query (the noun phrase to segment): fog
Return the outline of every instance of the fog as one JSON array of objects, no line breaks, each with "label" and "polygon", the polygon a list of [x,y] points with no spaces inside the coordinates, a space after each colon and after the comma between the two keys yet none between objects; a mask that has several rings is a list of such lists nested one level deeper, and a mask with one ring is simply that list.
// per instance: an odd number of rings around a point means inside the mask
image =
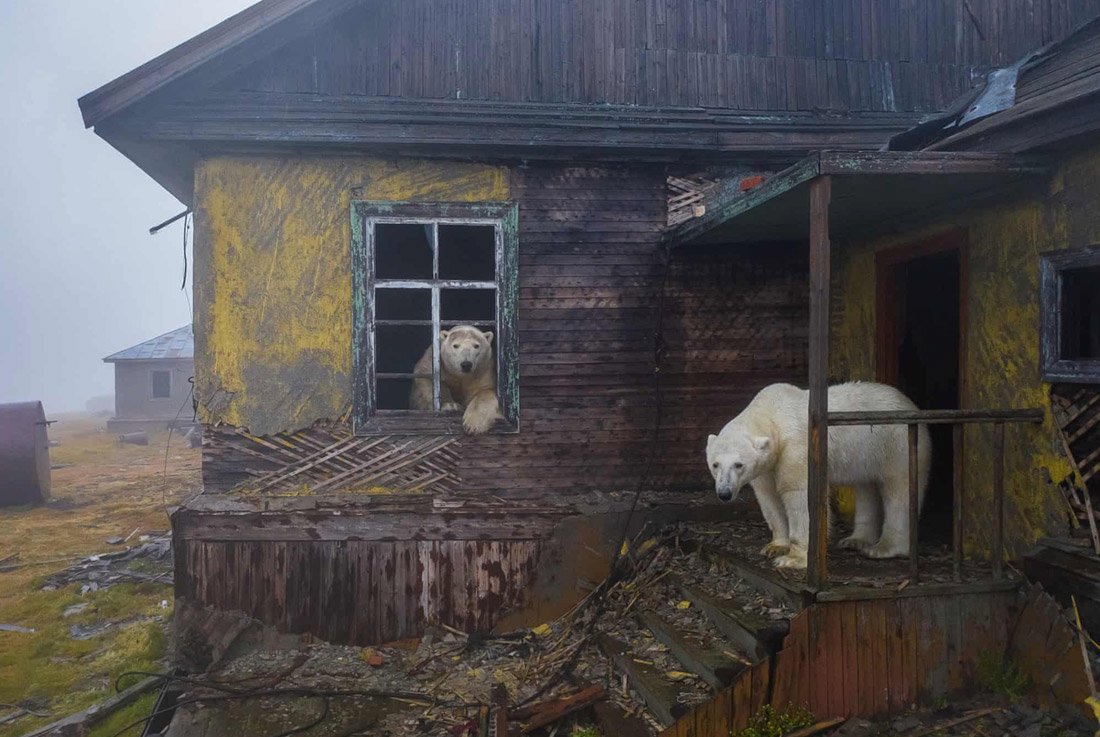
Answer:
[{"label": "fog", "polygon": [[0,402],[41,399],[48,414],[83,408],[88,398],[113,392],[113,371],[102,357],[190,322],[190,275],[185,293],[180,290],[183,273],[183,237],[182,220],[151,237],[148,228],[184,210],[184,206],[82,124],[77,98],[248,6],[252,0],[112,0],[96,3],[79,0],[0,0]]}]

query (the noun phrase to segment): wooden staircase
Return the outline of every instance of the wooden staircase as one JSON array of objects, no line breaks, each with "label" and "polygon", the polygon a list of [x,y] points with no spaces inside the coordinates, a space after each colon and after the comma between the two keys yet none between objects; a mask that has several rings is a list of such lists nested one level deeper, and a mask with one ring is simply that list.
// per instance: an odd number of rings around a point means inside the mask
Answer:
[{"label": "wooden staircase", "polygon": [[796,608],[790,605],[800,599],[764,578],[754,581],[740,574],[724,553],[695,543],[679,547],[663,575],[636,593],[636,601],[625,616],[599,623],[595,643],[609,664],[608,682],[619,685],[612,703],[595,712],[605,733],[628,736],[661,733],[747,676],[751,679],[755,665],[768,662],[781,647]]}]

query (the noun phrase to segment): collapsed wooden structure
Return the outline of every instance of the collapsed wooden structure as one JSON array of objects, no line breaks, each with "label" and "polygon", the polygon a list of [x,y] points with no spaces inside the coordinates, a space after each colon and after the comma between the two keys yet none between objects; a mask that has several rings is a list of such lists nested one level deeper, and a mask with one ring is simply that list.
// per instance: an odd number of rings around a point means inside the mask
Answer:
[{"label": "collapsed wooden structure", "polygon": [[[888,609],[953,618],[951,596],[967,598],[967,617],[992,617],[991,642],[1004,641],[1015,580],[1002,580],[1003,556],[1018,557],[1042,536],[1066,534],[1066,505],[1057,485],[1072,475],[1050,406],[1050,386],[1072,368],[1078,381],[1093,381],[1088,327],[1076,343],[1039,336],[1042,307],[1041,264],[1080,298],[1098,228],[1081,201],[1092,193],[1097,154],[1081,142],[1082,117],[1050,118],[1094,103],[1096,23],[1057,41],[1100,9],[1095,2],[1042,1],[1038,13],[1004,16],[951,2],[818,4],[755,0],[614,3],[265,1],[80,100],[85,122],[195,211],[196,397],[204,430],[204,492],[173,515],[177,608],[238,610],[279,628],[362,645],[415,636],[434,623],[471,630],[542,622],[564,612],[604,573],[623,526],[744,516],[714,503],[701,453],[704,441],[765,385],[780,381],[811,385],[811,567],[801,595],[815,606],[789,634],[790,658],[807,659],[808,632],[862,627]],[[943,424],[935,433],[932,507],[915,535],[904,590],[835,603],[825,544],[827,437],[830,424]],[[443,327],[461,323],[492,327],[503,419],[485,436],[462,435],[457,415],[412,412],[406,403],[415,363]],[[902,387],[927,411],[914,415],[837,416],[824,405],[828,380],[876,379]],[[920,549],[946,537],[956,561],[988,557],[994,585],[959,579],[948,590],[923,580]],[[828,706],[860,714],[898,706],[846,691]],[[1027,57],[953,106],[948,102],[989,70]],[[818,687],[799,680],[789,693],[815,701]],[[901,701],[939,692],[905,685]],[[1052,262],[1048,250],[1085,259]],[[1020,132],[1038,119],[1047,135]],[[634,515],[634,489],[646,492]]]}]

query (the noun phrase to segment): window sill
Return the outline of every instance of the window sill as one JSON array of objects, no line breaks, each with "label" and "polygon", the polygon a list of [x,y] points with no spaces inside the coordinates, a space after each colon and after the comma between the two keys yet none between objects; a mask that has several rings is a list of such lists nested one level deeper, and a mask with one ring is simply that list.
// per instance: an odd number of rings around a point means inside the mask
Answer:
[{"label": "window sill", "polygon": [[[355,427],[355,434],[363,436],[389,434],[432,435],[461,435],[466,434],[463,428],[461,413],[440,414],[429,412],[403,411],[383,411],[369,417]],[[492,435],[511,434],[518,434],[518,424],[499,418],[486,434]]]},{"label": "window sill", "polygon": [[1042,381],[1050,383],[1100,384],[1100,360],[1058,360],[1043,366],[1041,372]]}]

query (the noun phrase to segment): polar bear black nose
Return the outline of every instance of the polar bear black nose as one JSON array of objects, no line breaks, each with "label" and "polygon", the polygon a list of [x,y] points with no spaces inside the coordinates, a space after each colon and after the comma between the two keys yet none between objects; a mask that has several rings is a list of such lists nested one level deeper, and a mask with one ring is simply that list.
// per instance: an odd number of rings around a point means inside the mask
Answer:
[{"label": "polar bear black nose", "polygon": [[470,372],[473,366],[472,362],[468,361],[463,361],[460,365],[463,372]]}]

